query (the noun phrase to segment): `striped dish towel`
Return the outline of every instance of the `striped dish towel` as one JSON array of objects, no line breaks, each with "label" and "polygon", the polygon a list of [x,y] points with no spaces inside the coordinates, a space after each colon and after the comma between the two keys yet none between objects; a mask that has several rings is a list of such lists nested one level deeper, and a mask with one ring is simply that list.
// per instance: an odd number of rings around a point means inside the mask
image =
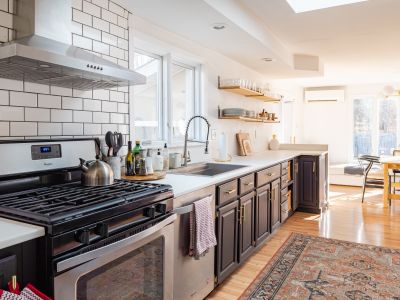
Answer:
[{"label": "striped dish towel", "polygon": [[190,242],[189,255],[198,258],[204,255],[209,249],[217,245],[214,225],[213,210],[211,206],[212,196],[209,196],[204,198],[193,203],[194,207],[193,211],[190,214]]}]

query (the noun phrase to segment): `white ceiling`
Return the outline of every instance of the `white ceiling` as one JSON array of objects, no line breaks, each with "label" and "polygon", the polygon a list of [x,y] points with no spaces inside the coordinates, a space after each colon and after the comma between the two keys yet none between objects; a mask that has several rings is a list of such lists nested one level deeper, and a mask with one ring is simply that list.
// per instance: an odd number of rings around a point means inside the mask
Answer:
[{"label": "white ceiling", "polygon": [[[307,84],[347,84],[353,82],[375,82],[394,81],[400,79],[400,61],[399,57],[400,41],[399,35],[400,23],[400,0],[370,0],[365,2],[302,13],[296,15],[285,0],[145,0],[120,0],[121,4],[125,5],[136,14],[159,26],[221,53],[272,78],[293,77],[304,77],[298,81]],[[310,76],[321,75],[317,72],[300,72],[293,69],[293,54],[317,55],[324,64],[324,76],[320,77],[306,78]],[[210,28],[211,23],[222,22],[228,25],[227,30],[217,31]],[[277,61],[270,63],[262,62],[261,57],[274,57]]]}]

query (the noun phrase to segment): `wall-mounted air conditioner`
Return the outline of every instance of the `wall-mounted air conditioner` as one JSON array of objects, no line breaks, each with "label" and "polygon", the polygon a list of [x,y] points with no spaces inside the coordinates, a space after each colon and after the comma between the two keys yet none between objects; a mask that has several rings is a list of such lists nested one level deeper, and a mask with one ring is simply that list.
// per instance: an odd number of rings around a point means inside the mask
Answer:
[{"label": "wall-mounted air conditioner", "polygon": [[304,91],[304,98],[305,102],[343,102],[345,98],[345,88],[343,87],[314,87],[312,88],[305,88]]}]

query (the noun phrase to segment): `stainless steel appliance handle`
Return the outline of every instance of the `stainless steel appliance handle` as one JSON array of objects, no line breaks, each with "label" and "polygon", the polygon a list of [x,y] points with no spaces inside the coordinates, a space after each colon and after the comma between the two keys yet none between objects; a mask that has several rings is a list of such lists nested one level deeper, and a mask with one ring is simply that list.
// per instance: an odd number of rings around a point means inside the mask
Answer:
[{"label": "stainless steel appliance handle", "polygon": [[59,262],[56,266],[57,272],[61,272],[68,269],[84,263],[95,259],[99,257],[115,251],[128,245],[139,241],[155,233],[176,220],[178,215],[175,213],[166,218],[166,219],[147,229],[134,235],[127,238],[94,250]]},{"label": "stainless steel appliance handle", "polygon": [[[189,213],[193,211],[194,209],[194,202],[198,201],[196,200],[190,204],[185,206],[176,208],[173,212],[177,214],[177,215],[181,215]],[[202,199],[213,196],[210,193],[210,195],[203,197],[199,199],[198,200]]]}]

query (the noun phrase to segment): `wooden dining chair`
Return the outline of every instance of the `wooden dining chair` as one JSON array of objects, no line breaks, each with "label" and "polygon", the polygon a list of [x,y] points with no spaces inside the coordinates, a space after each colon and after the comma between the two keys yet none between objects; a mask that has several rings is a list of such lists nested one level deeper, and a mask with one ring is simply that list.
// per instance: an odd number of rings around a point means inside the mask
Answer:
[{"label": "wooden dining chair", "polygon": [[[400,190],[400,183],[397,178],[400,174],[400,169],[390,169],[389,172],[389,205],[391,205],[391,202],[392,198],[396,198],[397,197],[393,195],[396,195]],[[400,149],[396,149],[394,150],[393,151],[393,156],[400,156]]]},{"label": "wooden dining chair", "polygon": [[384,179],[382,178],[377,178],[369,177],[369,174],[371,170],[374,165],[380,165],[380,160],[378,156],[364,155],[363,155],[358,158],[359,162],[363,169],[364,177],[363,182],[362,199],[362,203],[364,202],[365,192],[366,188],[383,188],[384,186]]}]

